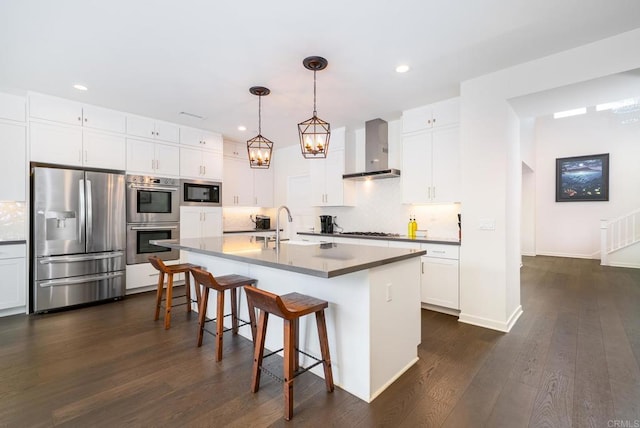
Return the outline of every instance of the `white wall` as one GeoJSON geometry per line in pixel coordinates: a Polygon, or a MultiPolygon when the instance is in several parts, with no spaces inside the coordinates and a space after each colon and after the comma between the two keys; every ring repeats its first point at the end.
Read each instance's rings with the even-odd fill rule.
{"type": "Polygon", "coordinates": [[[511,131],[518,120],[508,101],[513,98],[625,71],[640,68],[640,29],[623,34],[463,82],[461,86],[461,159],[462,171],[463,229],[464,245],[461,252],[460,289],[461,321],[505,331],[509,331],[521,312],[516,290],[520,288],[519,259],[510,254],[515,249],[520,250],[519,224],[520,220],[521,186],[515,192],[510,183],[521,183],[521,160],[514,156],[511,146],[520,144],[519,137],[511,131]],[[487,224],[486,220],[495,221],[495,231],[480,230],[480,224],[487,224]]]}
{"type": "MultiPolygon", "coordinates": [[[[555,120],[550,116],[538,118],[536,125],[536,155],[537,159],[536,182],[537,193],[536,200],[537,211],[536,218],[536,254],[584,258],[600,258],[600,220],[618,217],[640,207],[640,169],[637,164],[640,157],[640,121],[621,125],[621,119],[628,118],[628,115],[617,115],[609,111],[597,112],[590,106],[588,114],[555,120]],[[595,202],[555,202],[555,158],[594,154],[610,153],[609,201],[595,202]]],[[[640,119],[640,112],[636,112],[638,119],[640,119]]]]}

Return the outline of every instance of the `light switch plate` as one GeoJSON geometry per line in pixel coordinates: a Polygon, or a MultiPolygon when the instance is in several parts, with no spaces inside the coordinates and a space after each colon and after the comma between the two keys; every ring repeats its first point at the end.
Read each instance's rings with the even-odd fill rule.
{"type": "Polygon", "coordinates": [[[495,219],[480,219],[479,222],[479,229],[482,230],[495,230],[496,228],[496,223],[495,219]]]}

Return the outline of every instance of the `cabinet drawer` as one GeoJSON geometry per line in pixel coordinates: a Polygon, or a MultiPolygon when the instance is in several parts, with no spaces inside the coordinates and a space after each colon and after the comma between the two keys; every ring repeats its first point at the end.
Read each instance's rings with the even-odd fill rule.
{"type": "Polygon", "coordinates": [[[449,259],[458,260],[459,258],[459,247],[455,245],[447,245],[431,244],[425,243],[427,244],[421,244],[421,249],[427,250],[427,254],[423,257],[428,257],[449,259]]]}
{"type": "Polygon", "coordinates": [[[0,245],[0,260],[5,259],[22,258],[26,256],[25,249],[25,244],[17,244],[15,245],[0,245]]]}

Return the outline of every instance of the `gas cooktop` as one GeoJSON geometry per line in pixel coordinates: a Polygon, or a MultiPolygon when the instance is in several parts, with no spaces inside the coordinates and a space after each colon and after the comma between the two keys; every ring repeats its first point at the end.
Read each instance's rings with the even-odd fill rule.
{"type": "Polygon", "coordinates": [[[381,232],[364,232],[356,231],[354,232],[342,232],[341,234],[345,235],[349,235],[370,236],[391,237],[397,237],[400,235],[398,234],[389,233],[381,232]]]}

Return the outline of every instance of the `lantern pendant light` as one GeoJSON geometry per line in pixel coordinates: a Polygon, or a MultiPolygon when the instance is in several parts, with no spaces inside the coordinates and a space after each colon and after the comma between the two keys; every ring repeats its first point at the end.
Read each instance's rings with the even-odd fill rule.
{"type": "Polygon", "coordinates": [[[247,141],[247,148],[248,156],[251,168],[262,169],[268,169],[271,163],[273,142],[269,140],[261,135],[261,97],[271,94],[269,88],[258,86],[249,88],[250,93],[259,97],[259,127],[257,136],[247,141]]]}
{"type": "Polygon", "coordinates": [[[330,124],[327,122],[317,117],[316,106],[316,72],[325,69],[328,64],[327,59],[317,56],[312,56],[304,59],[303,62],[304,67],[314,72],[314,94],[313,117],[298,124],[298,128],[302,155],[306,158],[327,158],[330,135],[330,124]]]}

